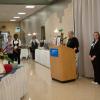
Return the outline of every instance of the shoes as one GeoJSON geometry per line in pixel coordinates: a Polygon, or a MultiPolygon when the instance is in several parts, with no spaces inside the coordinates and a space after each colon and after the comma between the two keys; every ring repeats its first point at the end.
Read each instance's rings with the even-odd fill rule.
{"type": "Polygon", "coordinates": [[[22,67],[22,65],[20,64],[16,65],[19,67],[22,67]]]}
{"type": "Polygon", "coordinates": [[[98,82],[96,82],[92,81],[92,84],[97,85],[98,85],[98,82]]]}

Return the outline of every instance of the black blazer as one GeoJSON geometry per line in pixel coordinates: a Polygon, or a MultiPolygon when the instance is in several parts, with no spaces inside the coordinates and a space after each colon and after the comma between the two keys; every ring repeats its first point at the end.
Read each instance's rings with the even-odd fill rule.
{"type": "Polygon", "coordinates": [[[72,37],[74,38],[68,39],[67,46],[67,47],[75,49],[73,48],[77,48],[75,52],[76,53],[80,52],[79,51],[79,42],[77,38],[76,37],[72,37]]]}
{"type": "Polygon", "coordinates": [[[95,55],[96,57],[96,59],[100,60],[100,39],[96,44],[94,40],[91,46],[90,53],[89,53],[91,57],[95,55]]]}

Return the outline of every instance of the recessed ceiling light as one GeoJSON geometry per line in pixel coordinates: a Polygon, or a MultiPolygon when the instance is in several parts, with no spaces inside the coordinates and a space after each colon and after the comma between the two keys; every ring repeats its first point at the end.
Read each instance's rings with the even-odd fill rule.
{"type": "Polygon", "coordinates": [[[17,14],[21,15],[25,15],[27,13],[23,12],[20,12],[17,14]]]}
{"type": "Polygon", "coordinates": [[[33,5],[28,5],[24,8],[28,8],[31,9],[36,7],[33,5]]]}
{"type": "Polygon", "coordinates": [[[21,17],[17,16],[15,17],[12,18],[18,19],[21,17]]]}
{"type": "Polygon", "coordinates": [[[15,19],[11,19],[10,21],[17,21],[15,19]]]}

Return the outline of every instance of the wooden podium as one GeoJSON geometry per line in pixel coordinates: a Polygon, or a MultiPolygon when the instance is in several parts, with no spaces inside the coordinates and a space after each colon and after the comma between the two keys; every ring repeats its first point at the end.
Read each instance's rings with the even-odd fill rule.
{"type": "Polygon", "coordinates": [[[77,76],[76,73],[76,62],[75,51],[72,49],[62,45],[58,46],[51,46],[51,47],[50,51],[51,53],[51,50],[55,49],[58,50],[58,56],[54,56],[50,53],[50,60],[51,71],[51,75],[52,79],[57,80],[61,82],[66,82],[70,81],[75,80],[77,76]]]}

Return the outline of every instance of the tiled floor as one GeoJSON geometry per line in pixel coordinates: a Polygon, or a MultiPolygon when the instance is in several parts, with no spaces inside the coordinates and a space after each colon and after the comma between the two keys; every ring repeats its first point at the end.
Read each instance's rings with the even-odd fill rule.
{"type": "Polygon", "coordinates": [[[24,63],[25,66],[29,66],[30,67],[29,80],[29,84],[28,89],[29,87],[28,93],[24,98],[23,100],[100,100],[100,86],[96,85],[93,85],[89,79],[81,78],[76,81],[68,83],[64,83],[64,84],[54,81],[52,81],[50,75],[50,71],[49,69],[42,66],[38,64],[33,62],[34,61],[29,61],[27,62],[28,61],[24,62],[24,63]]]}

